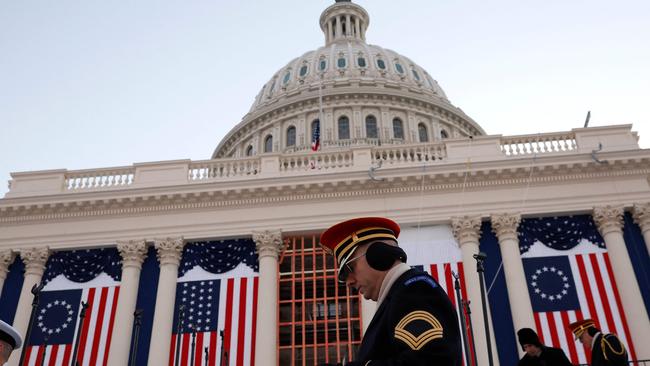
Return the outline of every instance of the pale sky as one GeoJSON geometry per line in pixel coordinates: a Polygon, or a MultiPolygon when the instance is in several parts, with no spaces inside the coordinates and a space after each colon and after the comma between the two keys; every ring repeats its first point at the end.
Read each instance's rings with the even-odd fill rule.
{"type": "MultiPolygon", "coordinates": [[[[130,165],[139,162],[181,159],[208,160],[220,140],[248,111],[255,96],[272,75],[294,58],[323,45],[324,39],[317,22],[321,13],[334,0],[227,1],[223,0],[55,1],[7,0],[0,2],[0,197],[6,193],[10,172],[66,168],[70,170],[130,165]]],[[[489,1],[467,0],[356,0],[371,14],[367,41],[405,55],[428,71],[439,83],[453,104],[461,108],[490,134],[510,135],[565,131],[582,126],[588,109],[592,114],[590,125],[629,124],[641,135],[640,146],[650,148],[650,1],[644,0],[497,0],[489,1]]]]}

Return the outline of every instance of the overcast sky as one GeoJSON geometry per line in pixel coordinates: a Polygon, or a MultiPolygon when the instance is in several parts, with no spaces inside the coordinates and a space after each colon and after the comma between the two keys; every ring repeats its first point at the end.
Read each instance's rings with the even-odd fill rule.
{"type": "MultiPolygon", "coordinates": [[[[0,196],[5,194],[10,172],[66,168],[70,170],[129,165],[138,162],[179,159],[208,160],[220,139],[243,118],[263,84],[290,60],[325,43],[318,24],[320,14],[333,0],[227,1],[223,0],[169,0],[109,1],[91,0],[23,1],[0,1],[0,196]]],[[[592,111],[591,126],[631,123],[641,136],[641,147],[650,147],[650,0],[501,0],[485,1],[463,0],[356,0],[371,14],[367,42],[400,52],[427,70],[440,84],[453,104],[461,108],[490,134],[528,134],[565,131],[582,126],[588,109],[592,111]]]]}

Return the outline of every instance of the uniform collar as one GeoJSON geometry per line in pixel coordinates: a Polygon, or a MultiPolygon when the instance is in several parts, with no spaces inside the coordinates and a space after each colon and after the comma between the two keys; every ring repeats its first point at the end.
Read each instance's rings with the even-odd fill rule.
{"type": "Polygon", "coordinates": [[[391,268],[387,273],[381,285],[380,289],[377,303],[377,307],[379,307],[387,295],[390,289],[398,278],[407,271],[411,269],[411,267],[404,263],[399,263],[399,264],[391,268]]]}
{"type": "Polygon", "coordinates": [[[603,333],[600,332],[596,333],[593,337],[591,347],[592,351],[594,347],[594,346],[596,343],[598,337],[602,335],[602,334],[603,333]]]}

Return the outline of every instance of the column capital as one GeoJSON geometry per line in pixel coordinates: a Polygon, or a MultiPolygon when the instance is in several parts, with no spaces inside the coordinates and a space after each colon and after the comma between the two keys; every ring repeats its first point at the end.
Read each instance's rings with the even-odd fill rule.
{"type": "Polygon", "coordinates": [[[624,210],[622,206],[614,206],[606,205],[608,206],[595,207],[593,211],[593,219],[597,226],[602,236],[613,232],[622,233],[623,223],[623,216],[624,210]]]}
{"type": "Polygon", "coordinates": [[[46,263],[49,257],[50,253],[49,247],[39,247],[20,249],[19,252],[21,258],[22,258],[25,265],[25,275],[32,274],[39,276],[41,276],[44,274],[46,267],[46,263]]]}
{"type": "Polygon", "coordinates": [[[146,241],[143,239],[139,240],[135,240],[117,241],[117,248],[123,260],[122,268],[131,267],[135,267],[140,269],[144,260],[147,250],[146,245],[146,241]]]}
{"type": "Polygon", "coordinates": [[[154,239],[154,245],[157,251],[158,259],[161,265],[166,264],[172,264],[176,266],[179,266],[182,253],[185,243],[182,237],[176,238],[166,238],[154,239]]]}
{"type": "Polygon", "coordinates": [[[507,239],[517,239],[517,229],[521,221],[521,215],[517,213],[503,213],[499,214],[495,214],[491,215],[491,219],[492,229],[500,241],[507,239]]]}
{"type": "Polygon", "coordinates": [[[277,260],[284,249],[284,245],[282,239],[282,234],[281,230],[275,230],[271,231],[267,230],[268,231],[254,231],[252,237],[255,242],[257,251],[259,258],[270,256],[277,260]]]}
{"type": "Polygon", "coordinates": [[[0,279],[5,279],[9,270],[9,266],[13,263],[16,256],[16,253],[13,251],[8,249],[6,250],[1,250],[0,253],[0,279]]]}
{"type": "Polygon", "coordinates": [[[642,232],[650,231],[650,202],[645,202],[647,203],[635,204],[633,210],[633,217],[635,221],[641,228],[642,232]]]}
{"type": "Polygon", "coordinates": [[[464,216],[462,217],[453,217],[451,223],[454,236],[458,242],[460,246],[468,242],[478,242],[480,236],[481,218],[480,216],[464,216]]]}

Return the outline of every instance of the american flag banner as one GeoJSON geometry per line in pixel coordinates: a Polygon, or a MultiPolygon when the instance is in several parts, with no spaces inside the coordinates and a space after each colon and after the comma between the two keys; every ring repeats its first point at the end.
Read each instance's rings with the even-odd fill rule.
{"type": "Polygon", "coordinates": [[[174,321],[169,358],[169,366],[207,365],[214,366],[228,365],[233,366],[246,366],[254,364],[255,341],[255,331],[258,297],[258,265],[253,242],[249,239],[241,239],[217,242],[198,242],[185,245],[180,274],[177,285],[174,321]],[[179,333],[179,318],[182,312],[182,319],[179,333]]]}
{"type": "Polygon", "coordinates": [[[114,277],[119,278],[121,265],[116,249],[97,249],[91,250],[60,252],[53,254],[48,262],[44,278],[48,281],[40,295],[39,306],[36,311],[36,316],[29,343],[27,347],[24,365],[35,366],[45,365],[50,366],[69,366],[73,357],[74,346],[78,339],[77,361],[80,366],[106,365],[117,303],[119,296],[119,284],[114,277]],[[79,317],[82,302],[89,304],[82,325],[79,317]]]}
{"type": "MultiPolygon", "coordinates": [[[[467,292],[464,280],[464,271],[462,262],[456,262],[454,263],[448,263],[432,264],[428,266],[424,266],[421,268],[436,279],[439,284],[446,292],[455,308],[458,312],[458,302],[456,297],[455,282],[452,272],[459,275],[460,287],[462,299],[467,300],[467,292]]],[[[465,359],[465,347],[463,343],[463,365],[473,364],[471,359],[469,363],[465,359]]],[[[459,316],[458,321],[459,327],[462,332],[463,326],[460,316],[459,316]]],[[[469,323],[468,320],[466,326],[467,333],[471,338],[471,333],[469,330],[469,323]]],[[[465,319],[468,319],[468,315],[465,312],[465,319]]],[[[473,343],[468,339],[470,345],[473,343]]]]}
{"type": "Polygon", "coordinates": [[[176,333],[178,326],[178,316],[175,317],[169,364],[173,366],[177,357],[180,361],[179,365],[191,365],[194,358],[194,365],[234,365],[241,366],[254,364],[255,330],[257,307],[258,277],[244,277],[181,282],[177,286],[177,299],[174,313],[179,315],[181,305],[185,313],[181,328],[180,342],[176,333]],[[181,345],[177,352],[177,344],[181,345]]]}
{"type": "Polygon", "coordinates": [[[311,147],[312,151],[318,151],[320,148],[320,124],[319,122],[315,122],[312,126],[312,132],[311,147]]]}
{"type": "Polygon", "coordinates": [[[554,256],[543,256],[525,255],[522,259],[535,319],[537,331],[542,342],[547,345],[563,349],[572,362],[581,364],[590,363],[590,353],[577,341],[568,329],[568,324],[586,318],[594,319],[597,325],[602,331],[616,333],[628,349],[631,359],[636,359],[628,325],[607,252],[586,241],[569,254],[547,248],[543,252],[547,254],[555,252],[554,256]]]}

